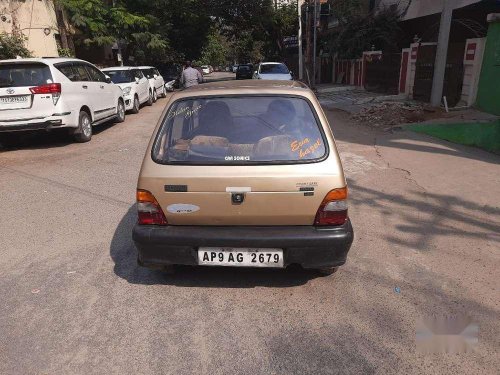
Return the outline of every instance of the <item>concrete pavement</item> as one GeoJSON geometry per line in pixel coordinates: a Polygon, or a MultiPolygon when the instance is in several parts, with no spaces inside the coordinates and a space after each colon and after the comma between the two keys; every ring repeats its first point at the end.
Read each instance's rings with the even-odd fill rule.
{"type": "Polygon", "coordinates": [[[494,374],[499,367],[498,283],[500,216],[500,157],[406,132],[387,134],[351,123],[344,112],[327,111],[342,155],[350,187],[350,214],[357,235],[347,263],[334,277],[318,277],[315,273],[298,269],[280,271],[203,268],[182,268],[175,276],[138,267],[130,232],[136,217],[134,207],[135,183],[147,142],[167,99],[160,100],[136,115],[129,115],[125,123],[101,127],[89,144],[71,144],[61,137],[46,135],[30,139],[14,148],[0,153],[0,298],[0,374],[9,374],[347,374],[423,374],[494,374]],[[480,326],[479,344],[474,352],[457,355],[421,355],[415,351],[415,323],[421,315],[470,314],[480,326]]]}

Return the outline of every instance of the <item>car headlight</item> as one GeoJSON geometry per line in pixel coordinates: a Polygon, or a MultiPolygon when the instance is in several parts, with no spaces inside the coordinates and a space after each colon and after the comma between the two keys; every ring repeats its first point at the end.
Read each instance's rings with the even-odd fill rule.
{"type": "Polygon", "coordinates": [[[131,87],[127,87],[123,89],[122,90],[124,95],[126,95],[130,94],[131,90],[131,87]]]}

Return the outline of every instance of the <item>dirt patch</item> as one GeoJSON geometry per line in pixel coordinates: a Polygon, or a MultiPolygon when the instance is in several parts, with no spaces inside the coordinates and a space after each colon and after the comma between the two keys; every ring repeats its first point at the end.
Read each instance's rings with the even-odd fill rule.
{"type": "Polygon", "coordinates": [[[351,116],[352,119],[361,124],[377,128],[390,128],[396,125],[411,123],[417,123],[433,119],[447,117],[447,113],[441,109],[429,107],[420,103],[412,102],[383,102],[363,109],[358,113],[351,116]]]}

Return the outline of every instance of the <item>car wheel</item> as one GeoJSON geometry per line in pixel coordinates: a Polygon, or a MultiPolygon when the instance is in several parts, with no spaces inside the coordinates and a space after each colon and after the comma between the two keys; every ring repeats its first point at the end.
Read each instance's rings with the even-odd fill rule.
{"type": "Polygon", "coordinates": [[[92,137],[92,127],[91,118],[89,114],[85,111],[80,111],[79,119],[79,123],[78,127],[74,130],[73,137],[76,142],[82,143],[90,141],[92,137]]]}
{"type": "Polygon", "coordinates": [[[166,96],[166,89],[164,84],[163,83],[162,88],[160,95],[161,98],[165,98],[166,96]]]}
{"type": "Polygon", "coordinates": [[[146,105],[148,106],[152,106],[153,102],[153,96],[151,90],[149,92],[148,102],[147,100],[146,105]]]}
{"type": "Polygon", "coordinates": [[[123,100],[119,100],[118,102],[117,109],[117,116],[115,121],[118,123],[121,123],[125,121],[125,115],[126,117],[125,110],[125,106],[123,100]]]}
{"type": "Polygon", "coordinates": [[[339,267],[322,267],[317,270],[320,275],[324,276],[328,276],[333,274],[337,272],[338,268],[339,267]]]}
{"type": "Polygon", "coordinates": [[[136,96],[138,95],[134,96],[134,100],[133,107],[131,111],[134,115],[135,114],[139,113],[140,108],[140,104],[138,96],[136,96]]]}
{"type": "Polygon", "coordinates": [[[156,102],[158,99],[157,91],[156,88],[153,92],[153,103],[157,103],[156,102]]]}

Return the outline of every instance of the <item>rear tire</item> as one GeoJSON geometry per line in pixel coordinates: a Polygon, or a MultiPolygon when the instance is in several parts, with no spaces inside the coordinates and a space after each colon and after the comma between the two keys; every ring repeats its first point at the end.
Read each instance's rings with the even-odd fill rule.
{"type": "Polygon", "coordinates": [[[338,271],[338,267],[324,267],[317,269],[317,271],[320,275],[324,276],[328,276],[333,274],[337,272],[338,271]]]}
{"type": "Polygon", "coordinates": [[[131,109],[131,113],[135,114],[139,113],[140,108],[140,104],[138,96],[134,96],[133,108],[131,109]]]}
{"type": "Polygon", "coordinates": [[[125,121],[125,115],[126,117],[125,111],[126,113],[125,106],[123,100],[119,100],[118,102],[117,109],[117,116],[115,122],[117,123],[121,123],[125,121]]]}
{"type": "Polygon", "coordinates": [[[92,137],[92,124],[90,115],[85,111],[80,111],[79,120],[79,124],[77,128],[73,132],[73,138],[75,142],[82,143],[90,141],[92,137]]]}
{"type": "Polygon", "coordinates": [[[162,85],[162,91],[160,95],[161,98],[166,98],[167,96],[167,91],[165,85],[162,85]]]}
{"type": "Polygon", "coordinates": [[[153,96],[151,90],[149,92],[149,97],[147,102],[146,103],[147,106],[152,106],[153,102],[153,96]]]}

